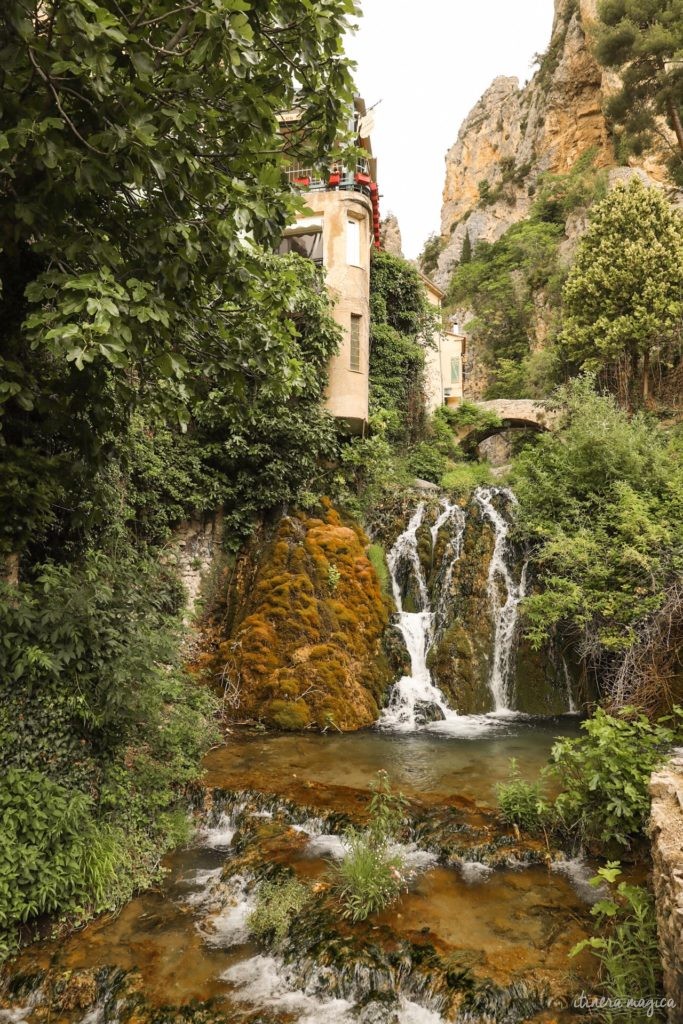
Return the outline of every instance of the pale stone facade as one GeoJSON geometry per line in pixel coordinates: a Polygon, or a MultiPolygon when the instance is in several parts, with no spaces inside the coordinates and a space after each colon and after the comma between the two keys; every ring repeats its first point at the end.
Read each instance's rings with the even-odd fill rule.
{"type": "MultiPolygon", "coordinates": [[[[430,414],[443,405],[458,405],[463,397],[463,362],[465,339],[462,335],[443,329],[440,322],[432,338],[433,345],[426,349],[425,378],[425,393],[427,408],[430,414]]],[[[440,311],[445,294],[425,276],[421,274],[429,302],[440,311]]]]}
{"type": "MultiPolygon", "coordinates": [[[[305,194],[311,216],[306,218],[307,226],[318,228],[322,234],[322,260],[326,275],[326,284],[334,303],[333,316],[342,328],[342,340],[339,352],[330,362],[326,404],[332,415],[347,421],[352,430],[362,432],[368,418],[369,364],[369,306],[371,249],[374,241],[372,226],[372,204],[361,191],[343,190],[316,190],[305,194]]],[[[294,226],[287,234],[295,232],[298,228],[294,226]]]]}

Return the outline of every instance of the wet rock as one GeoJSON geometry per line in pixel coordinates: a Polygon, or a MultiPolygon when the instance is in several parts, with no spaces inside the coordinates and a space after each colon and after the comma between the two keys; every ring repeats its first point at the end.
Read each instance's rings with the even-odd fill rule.
{"type": "Polygon", "coordinates": [[[424,725],[433,722],[441,721],[445,720],[445,714],[439,705],[433,702],[423,700],[415,702],[415,720],[418,725],[424,725]]]}

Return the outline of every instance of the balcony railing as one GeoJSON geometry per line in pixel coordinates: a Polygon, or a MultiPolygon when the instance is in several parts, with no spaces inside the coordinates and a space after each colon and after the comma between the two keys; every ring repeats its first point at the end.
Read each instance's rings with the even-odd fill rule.
{"type": "Polygon", "coordinates": [[[290,184],[296,188],[314,191],[343,190],[358,191],[370,197],[371,174],[368,161],[361,159],[351,168],[334,164],[329,170],[326,177],[321,177],[319,168],[292,166],[286,172],[290,184]]]}

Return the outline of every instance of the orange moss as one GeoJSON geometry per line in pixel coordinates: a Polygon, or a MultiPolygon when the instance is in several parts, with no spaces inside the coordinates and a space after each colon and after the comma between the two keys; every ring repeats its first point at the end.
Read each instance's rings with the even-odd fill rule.
{"type": "Polygon", "coordinates": [[[282,518],[269,545],[259,542],[250,553],[254,566],[251,589],[244,597],[240,612],[229,619],[236,624],[229,639],[219,645],[213,671],[226,674],[238,695],[237,718],[254,717],[283,729],[328,728],[351,730],[370,725],[377,717],[380,699],[390,680],[390,670],[379,653],[388,615],[377,577],[363,550],[369,541],[360,527],[345,524],[329,502],[324,502],[325,519],[300,515],[282,518]],[[334,566],[340,576],[332,590],[329,567],[334,566]]]}

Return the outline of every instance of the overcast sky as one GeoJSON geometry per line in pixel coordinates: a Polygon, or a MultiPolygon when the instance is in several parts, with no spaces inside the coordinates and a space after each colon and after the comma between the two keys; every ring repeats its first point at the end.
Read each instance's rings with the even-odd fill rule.
{"type": "Polygon", "coordinates": [[[416,257],[428,235],[439,229],[445,154],[456,138],[460,124],[492,80],[499,75],[516,75],[522,84],[532,75],[533,54],[544,51],[549,43],[554,0],[360,0],[364,13],[358,32],[349,41],[347,49],[357,63],[356,82],[369,107],[381,100],[376,112],[376,126],[371,137],[377,160],[383,215],[392,210],[399,218],[405,256],[416,257]]]}

